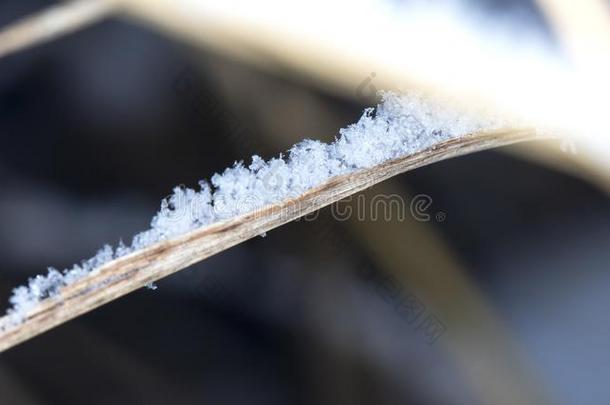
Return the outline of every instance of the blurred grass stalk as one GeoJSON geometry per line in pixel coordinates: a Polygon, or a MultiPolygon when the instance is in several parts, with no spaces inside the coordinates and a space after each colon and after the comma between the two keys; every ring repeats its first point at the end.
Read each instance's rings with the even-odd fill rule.
{"type": "Polygon", "coordinates": [[[0,58],[38,44],[45,43],[61,36],[76,31],[105,17],[114,11],[119,1],[111,0],[77,0],[64,4],[57,5],[19,20],[0,32],[0,58]]]}
{"type": "MultiPolygon", "coordinates": [[[[552,404],[544,389],[537,381],[535,372],[528,368],[528,363],[492,305],[469,275],[470,273],[430,223],[420,222],[407,215],[404,221],[375,221],[368,218],[364,221],[350,220],[345,223],[367,250],[373,251],[379,266],[399,280],[401,285],[407,285],[430,306],[447,327],[447,335],[438,341],[464,377],[465,381],[473,390],[482,403],[500,405],[522,404],[537,405],[552,404]]],[[[404,195],[404,189],[391,181],[387,181],[362,192],[372,201],[375,195],[404,195]]]]}
{"type": "MultiPolygon", "coordinates": [[[[459,101],[463,107],[503,115],[516,122],[530,124],[578,145],[578,155],[570,157],[578,162],[579,176],[608,190],[610,182],[610,121],[606,119],[606,96],[610,91],[610,85],[605,77],[610,68],[610,55],[608,14],[598,0],[567,2],[560,0],[542,0],[545,10],[561,10],[548,15],[555,16],[556,27],[570,27],[560,32],[560,37],[566,40],[571,53],[589,61],[589,69],[575,69],[546,55],[544,48],[522,51],[509,47],[498,53],[489,53],[479,47],[459,24],[427,27],[423,24],[390,26],[376,20],[373,14],[360,21],[348,14],[323,16],[341,8],[323,7],[313,29],[296,21],[309,14],[299,12],[299,5],[291,5],[274,10],[282,16],[261,20],[261,15],[235,11],[229,3],[205,3],[188,0],[124,0],[125,12],[190,43],[202,45],[244,62],[275,73],[292,73],[324,85],[326,89],[354,97],[359,86],[375,71],[374,85],[376,89],[411,89],[448,96],[447,103],[459,101]],[[381,39],[375,32],[385,34],[381,39]],[[342,34],[338,35],[337,23],[342,34]]],[[[544,163],[561,161],[564,152],[560,147],[542,151],[539,146],[528,151],[528,155],[544,163]]],[[[479,34],[486,35],[486,28],[481,28],[479,34]]]]}
{"type": "MultiPolygon", "coordinates": [[[[459,103],[470,110],[477,108],[482,112],[496,113],[556,135],[565,137],[578,144],[579,152],[575,159],[591,172],[578,173],[590,181],[610,184],[610,141],[606,134],[610,133],[610,121],[606,119],[606,96],[610,91],[605,72],[610,71],[609,20],[607,9],[600,0],[565,1],[561,0],[539,0],[541,5],[574,55],[588,62],[589,69],[573,69],[544,55],[546,51],[542,48],[523,52],[509,47],[500,52],[487,52],[458,21],[443,20],[443,26],[427,26],[424,18],[419,24],[413,19],[399,23],[372,14],[349,14],[350,2],[338,1],[336,5],[317,9],[310,3],[286,4],[269,0],[255,6],[264,12],[250,13],[230,2],[205,2],[190,0],[79,0],[50,8],[0,32],[0,57],[39,42],[44,42],[105,17],[113,11],[128,15],[193,44],[210,48],[243,62],[275,72],[296,74],[353,98],[358,87],[375,71],[375,89],[416,90],[447,96],[447,102],[459,103]],[[308,17],[316,17],[313,25],[308,17]],[[264,6],[274,6],[272,12],[264,6]],[[384,33],[380,39],[376,33],[384,33]]],[[[548,162],[549,151],[544,151],[541,162],[548,162]]],[[[486,34],[486,28],[480,27],[478,34],[486,34]]],[[[551,150],[550,154],[560,154],[562,150],[551,150]]],[[[529,150],[529,156],[536,155],[536,150],[529,150]]]]}

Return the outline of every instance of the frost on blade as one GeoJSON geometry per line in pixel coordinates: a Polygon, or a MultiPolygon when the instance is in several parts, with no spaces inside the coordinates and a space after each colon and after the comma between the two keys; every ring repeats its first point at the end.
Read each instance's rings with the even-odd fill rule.
{"type": "Polygon", "coordinates": [[[42,300],[55,297],[61,288],[76,281],[85,277],[98,269],[103,265],[117,257],[111,246],[105,245],[95,256],[61,272],[53,268],[49,268],[46,275],[38,275],[29,279],[27,286],[21,286],[13,289],[13,293],[9,300],[11,307],[7,312],[7,317],[0,322],[0,329],[17,325],[24,321],[30,311],[42,300]]]}
{"type": "MultiPolygon", "coordinates": [[[[201,181],[198,188],[176,187],[171,195],[162,201],[160,209],[151,222],[151,228],[134,236],[130,246],[120,242],[115,250],[108,244],[93,257],[61,272],[52,268],[47,273],[30,279],[27,285],[15,288],[9,301],[11,305],[6,317],[0,319],[0,330],[15,326],[24,321],[41,300],[54,298],[63,287],[85,277],[110,261],[151,245],[189,232],[216,222],[254,211],[264,206],[297,196],[325,182],[335,176],[370,167],[394,158],[415,153],[443,141],[483,129],[494,129],[498,124],[435,105],[416,95],[399,95],[385,93],[381,104],[375,109],[367,108],[358,122],[340,130],[338,138],[331,145],[314,140],[305,140],[295,145],[289,150],[286,159],[283,155],[266,161],[255,155],[249,164],[238,162],[211,178],[211,183],[201,181]]],[[[151,283],[147,287],[155,290],[155,285],[151,283]]]]}
{"type": "Polygon", "coordinates": [[[151,226],[154,232],[144,235],[140,234],[140,241],[137,245],[146,246],[155,240],[165,239],[188,232],[194,229],[211,223],[214,219],[211,206],[211,194],[210,187],[205,183],[201,181],[199,191],[184,187],[175,187],[172,195],[162,201],[160,210],[156,216],[152,219],[151,226]],[[152,237],[152,241],[145,240],[152,237]]]}

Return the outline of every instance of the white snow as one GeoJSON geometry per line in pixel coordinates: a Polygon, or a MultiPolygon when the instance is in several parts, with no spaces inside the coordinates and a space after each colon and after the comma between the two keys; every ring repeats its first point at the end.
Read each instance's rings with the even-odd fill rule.
{"type": "Polygon", "coordinates": [[[48,273],[30,279],[27,286],[14,288],[6,318],[0,319],[0,330],[15,326],[24,321],[30,311],[42,300],[56,297],[61,288],[97,271],[107,262],[163,240],[181,235],[198,228],[260,208],[300,194],[327,181],[332,177],[376,165],[388,160],[420,151],[446,140],[462,136],[479,130],[497,128],[497,122],[443,107],[416,94],[400,95],[384,92],[382,103],[375,108],[366,109],[359,121],[341,130],[335,142],[328,144],[313,140],[305,140],[293,146],[286,155],[266,161],[258,156],[253,156],[249,165],[239,162],[212,177],[211,184],[201,180],[198,189],[176,187],[170,197],[162,201],[160,210],[152,219],[150,229],[135,235],[130,245],[120,242],[116,249],[106,244],[95,256],[61,272],[50,267],[48,273]]]}

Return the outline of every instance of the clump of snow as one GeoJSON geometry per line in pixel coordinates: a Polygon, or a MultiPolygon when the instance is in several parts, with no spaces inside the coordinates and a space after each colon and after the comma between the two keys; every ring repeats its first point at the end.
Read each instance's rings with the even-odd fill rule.
{"type": "MultiPolygon", "coordinates": [[[[249,165],[239,162],[212,177],[211,182],[201,181],[197,190],[182,186],[174,188],[172,195],[162,201],[160,210],[151,220],[151,228],[134,236],[130,246],[120,242],[115,250],[108,244],[93,257],[61,272],[51,267],[46,275],[39,275],[29,280],[28,285],[15,288],[10,299],[11,308],[0,322],[0,330],[14,326],[24,321],[30,311],[42,300],[56,296],[61,288],[97,271],[106,263],[153,244],[219,221],[240,215],[300,194],[325,182],[335,176],[370,167],[391,159],[418,152],[446,140],[477,131],[496,128],[497,123],[440,106],[415,94],[399,95],[384,92],[382,103],[375,108],[366,109],[358,122],[341,130],[335,142],[328,144],[313,140],[305,140],[293,146],[286,155],[266,161],[258,156],[253,156],[249,165]]],[[[151,283],[148,288],[157,288],[151,283]]]]}

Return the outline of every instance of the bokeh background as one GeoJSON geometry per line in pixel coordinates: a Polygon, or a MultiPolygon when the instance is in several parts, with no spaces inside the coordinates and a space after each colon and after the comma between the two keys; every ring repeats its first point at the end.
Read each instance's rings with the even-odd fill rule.
{"type": "MultiPolygon", "coordinates": [[[[137,291],[0,355],[0,404],[327,404],[477,404],[500,403],[598,404],[610,402],[610,294],[610,204],[606,195],[582,180],[527,160],[508,148],[463,157],[411,171],[362,194],[368,199],[377,194],[398,194],[410,202],[417,194],[430,197],[429,219],[335,221],[326,207],[314,220],[294,222],[233,248],[157,283],[158,289],[137,291]],[[413,303],[443,326],[433,337],[412,317],[413,303]]],[[[190,186],[254,152],[268,158],[284,152],[302,138],[332,140],[339,129],[357,120],[363,108],[376,101],[373,93],[338,94],[312,79],[281,68],[272,74],[214,52],[177,41],[134,21],[112,18],[58,40],[0,60],[0,299],[5,303],[12,288],[51,266],[63,268],[91,255],[106,242],[116,243],[147,227],[161,200],[178,183],[190,186]]],[[[541,32],[552,48],[556,42],[538,8],[530,1],[479,0],[470,5],[491,20],[511,16],[541,32]]],[[[6,24],[54,2],[37,0],[3,0],[0,4],[0,24],[6,24]]]]}

